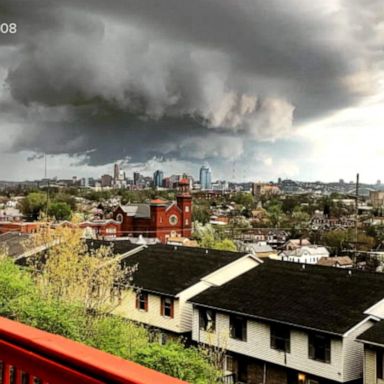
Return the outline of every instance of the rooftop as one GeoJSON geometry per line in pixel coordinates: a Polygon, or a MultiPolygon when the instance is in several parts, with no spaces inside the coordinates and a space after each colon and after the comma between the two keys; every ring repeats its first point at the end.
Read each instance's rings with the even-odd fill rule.
{"type": "Polygon", "coordinates": [[[134,216],[138,218],[150,218],[150,206],[147,204],[128,204],[120,207],[128,216],[134,216]]]}
{"type": "MultiPolygon", "coordinates": [[[[157,244],[151,245],[137,253],[123,260],[124,265],[129,266],[137,265],[138,269],[133,275],[133,285],[144,290],[155,292],[166,295],[175,296],[180,292],[200,281],[201,278],[230,263],[244,256],[247,253],[242,253],[192,247],[174,246],[157,244]]],[[[114,242],[92,240],[88,244],[94,244],[90,247],[96,247],[102,244],[113,244],[115,253],[123,254],[137,247],[138,246],[122,241],[112,241],[114,242]]]]}
{"type": "Polygon", "coordinates": [[[19,256],[25,253],[25,249],[24,242],[30,238],[30,234],[24,234],[17,232],[8,232],[0,235],[0,248],[4,248],[9,256],[14,258],[19,256]]]}
{"type": "Polygon", "coordinates": [[[264,263],[223,285],[219,287],[212,287],[191,299],[191,302],[225,311],[233,312],[264,320],[286,323],[292,325],[303,328],[319,330],[328,333],[341,335],[365,318],[364,311],[384,298],[384,274],[311,265],[270,260],[266,260],[264,263]]]}
{"type": "Polygon", "coordinates": [[[379,345],[384,347],[384,321],[380,321],[356,338],[359,340],[363,342],[364,343],[370,344],[379,345]]]}

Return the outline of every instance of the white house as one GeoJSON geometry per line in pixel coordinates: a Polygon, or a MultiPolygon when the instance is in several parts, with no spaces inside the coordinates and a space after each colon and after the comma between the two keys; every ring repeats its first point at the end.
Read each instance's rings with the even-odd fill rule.
{"type": "Polygon", "coordinates": [[[273,258],[278,259],[283,261],[287,261],[300,263],[311,264],[317,264],[321,258],[326,258],[330,256],[329,252],[326,248],[322,246],[312,245],[303,246],[293,250],[286,250],[281,252],[278,256],[273,258]]]}

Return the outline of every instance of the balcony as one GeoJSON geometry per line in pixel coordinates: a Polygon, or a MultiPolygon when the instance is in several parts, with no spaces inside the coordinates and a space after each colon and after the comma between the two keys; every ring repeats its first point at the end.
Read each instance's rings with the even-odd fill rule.
{"type": "Polygon", "coordinates": [[[0,383],[5,384],[119,384],[186,384],[182,381],[144,367],[134,363],[59,336],[48,333],[29,326],[0,317],[0,383]]]}

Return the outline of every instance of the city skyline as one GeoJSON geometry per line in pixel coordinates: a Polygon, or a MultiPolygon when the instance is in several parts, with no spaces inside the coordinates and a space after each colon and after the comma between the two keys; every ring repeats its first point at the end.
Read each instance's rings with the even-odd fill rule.
{"type": "Polygon", "coordinates": [[[381,147],[384,120],[383,29],[384,12],[380,0],[328,0],[315,5],[303,0],[258,2],[246,0],[239,5],[231,0],[196,2],[169,0],[165,7],[158,7],[155,1],[142,2],[116,0],[108,7],[101,1],[42,2],[31,0],[27,9],[21,0],[3,0],[1,12],[4,22],[17,23],[17,33],[0,35],[0,179],[17,180],[42,178],[41,156],[46,152],[50,162],[49,175],[67,178],[73,175],[96,177],[107,172],[115,162],[121,162],[134,171],[152,173],[158,168],[167,173],[194,173],[201,163],[208,162],[215,171],[215,177],[231,181],[254,180],[268,181],[283,178],[313,181],[353,180],[358,171],[365,181],[374,183],[381,177],[376,166],[384,161],[384,152],[381,147]]]}
{"type": "MultiPolygon", "coordinates": [[[[73,174],[67,177],[60,177],[57,175],[49,175],[46,167],[44,170],[44,177],[33,179],[34,178],[15,180],[0,179],[1,182],[13,182],[17,183],[43,181],[48,179],[51,180],[71,180],[78,182],[82,182],[82,186],[89,186],[89,181],[100,183],[100,187],[109,187],[126,188],[130,185],[136,185],[143,181],[142,177],[147,181],[151,179],[153,183],[152,187],[163,187],[166,180],[171,180],[171,183],[183,178],[187,178],[192,180],[194,185],[199,184],[203,190],[207,190],[211,189],[212,185],[221,182],[237,184],[247,184],[251,183],[262,184],[279,184],[283,181],[294,181],[300,183],[342,184],[356,184],[356,178],[350,179],[339,178],[336,180],[319,180],[321,179],[312,180],[292,179],[279,177],[275,179],[262,180],[258,179],[234,180],[216,177],[211,167],[206,162],[190,173],[183,171],[178,173],[172,170],[169,174],[162,169],[157,169],[152,173],[148,170],[142,173],[136,170],[126,168],[118,163],[114,163],[105,173],[96,175],[85,175],[81,176],[73,174]]],[[[382,186],[381,178],[370,181],[362,180],[360,174],[360,184],[382,186]]],[[[144,183],[146,188],[148,187],[147,183],[144,183]]]]}

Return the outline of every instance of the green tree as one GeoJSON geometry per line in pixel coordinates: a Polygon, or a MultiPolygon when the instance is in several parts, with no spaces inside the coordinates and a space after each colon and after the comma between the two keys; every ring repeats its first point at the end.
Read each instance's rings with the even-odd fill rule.
{"type": "Polygon", "coordinates": [[[62,193],[60,192],[54,196],[53,201],[59,203],[65,203],[69,206],[72,211],[76,210],[76,199],[71,195],[67,193],[62,193]]]}
{"type": "Polygon", "coordinates": [[[53,202],[53,203],[49,205],[48,211],[48,215],[53,218],[57,220],[70,220],[72,216],[72,211],[70,206],[65,202],[53,202]]]}
{"type": "Polygon", "coordinates": [[[39,192],[32,192],[22,199],[19,204],[19,208],[22,213],[29,218],[33,220],[37,220],[42,212],[46,210],[47,206],[48,199],[46,194],[39,192]]]}
{"type": "Polygon", "coordinates": [[[215,249],[220,250],[233,251],[237,251],[237,249],[236,245],[232,240],[228,239],[224,239],[224,240],[214,242],[213,247],[215,249]]]}
{"type": "Polygon", "coordinates": [[[284,217],[281,205],[282,204],[273,202],[275,203],[268,205],[267,210],[268,218],[270,222],[273,227],[278,227],[281,223],[283,221],[284,217]]]}
{"type": "MultiPolygon", "coordinates": [[[[88,311],[82,302],[82,297],[72,300],[68,300],[73,295],[47,295],[47,286],[41,284],[41,280],[34,278],[36,271],[19,267],[10,259],[1,254],[0,261],[0,316],[4,316],[47,331],[64,336],[149,367],[192,383],[210,384],[215,382],[220,372],[215,368],[214,357],[208,354],[205,350],[193,347],[189,348],[178,342],[171,342],[163,346],[158,343],[149,341],[148,331],[143,327],[119,317],[102,314],[94,311],[88,311]]],[[[67,268],[76,273],[76,265],[67,268]]],[[[87,279],[87,271],[82,270],[87,279]]],[[[74,260],[68,258],[68,263],[74,260]]],[[[55,284],[56,288],[62,285],[55,284]]]]}
{"type": "Polygon", "coordinates": [[[346,248],[349,248],[350,242],[351,240],[348,232],[339,230],[340,231],[330,231],[323,234],[321,241],[322,244],[330,248],[333,255],[337,255],[341,254],[342,250],[346,248]]]}
{"type": "Polygon", "coordinates": [[[196,205],[194,204],[192,208],[192,220],[195,221],[205,224],[209,222],[210,218],[210,210],[208,206],[204,205],[196,205]]]}
{"type": "Polygon", "coordinates": [[[252,207],[254,204],[254,199],[251,193],[245,192],[237,192],[232,198],[235,203],[240,205],[248,209],[252,208],[252,207]]]}
{"type": "Polygon", "coordinates": [[[136,356],[136,360],[150,368],[160,371],[167,374],[181,379],[191,383],[202,384],[208,384],[215,383],[219,379],[220,373],[209,360],[206,356],[202,355],[197,348],[193,347],[186,348],[179,342],[170,342],[164,346],[154,343],[148,345],[147,348],[141,349],[136,356]]]}

